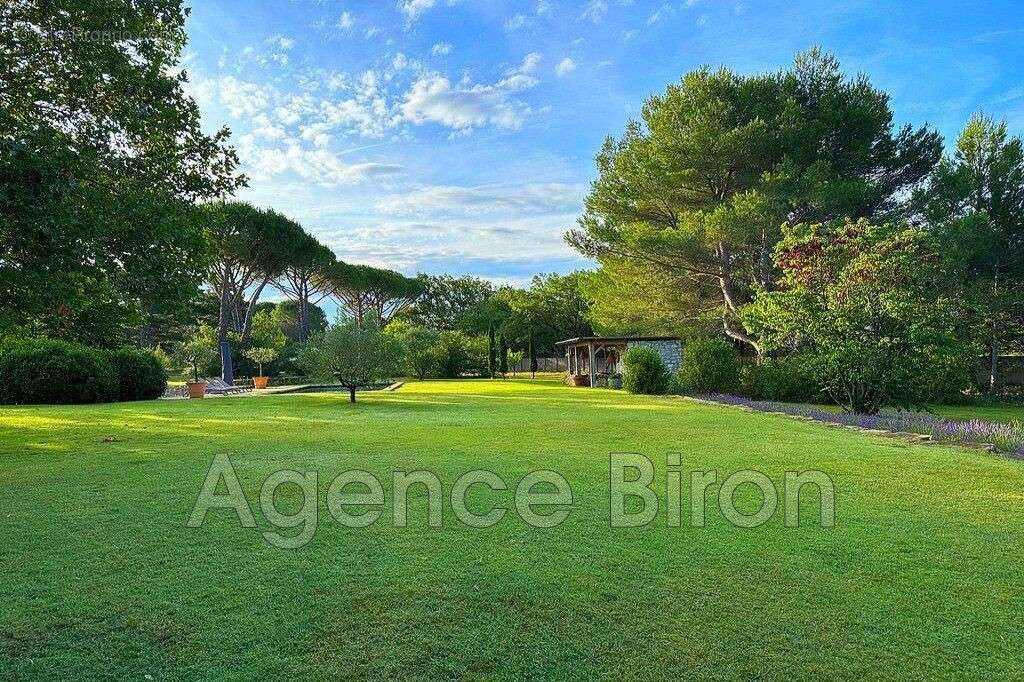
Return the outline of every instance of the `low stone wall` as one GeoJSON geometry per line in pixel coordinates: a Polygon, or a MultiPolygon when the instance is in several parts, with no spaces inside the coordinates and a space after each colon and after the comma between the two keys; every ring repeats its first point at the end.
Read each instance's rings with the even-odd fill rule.
{"type": "Polygon", "coordinates": [[[646,347],[651,348],[657,352],[668,370],[672,374],[677,373],[681,367],[682,355],[681,342],[677,340],[673,341],[629,341],[626,348],[639,347],[646,347]]]}

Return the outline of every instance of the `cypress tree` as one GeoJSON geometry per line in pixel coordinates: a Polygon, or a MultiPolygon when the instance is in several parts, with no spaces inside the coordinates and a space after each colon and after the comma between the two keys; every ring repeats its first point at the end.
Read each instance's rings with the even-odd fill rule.
{"type": "Polygon", "coordinates": [[[538,367],[534,338],[534,333],[531,328],[529,335],[529,349],[528,349],[530,361],[530,369],[533,377],[535,380],[538,367]]]}
{"type": "Polygon", "coordinates": [[[508,372],[508,349],[504,335],[502,333],[498,338],[499,365],[498,365],[500,374],[504,377],[508,372]]]}
{"type": "Polygon", "coordinates": [[[495,335],[493,325],[489,325],[488,330],[488,367],[487,369],[488,377],[494,378],[496,369],[496,358],[495,335]]]}

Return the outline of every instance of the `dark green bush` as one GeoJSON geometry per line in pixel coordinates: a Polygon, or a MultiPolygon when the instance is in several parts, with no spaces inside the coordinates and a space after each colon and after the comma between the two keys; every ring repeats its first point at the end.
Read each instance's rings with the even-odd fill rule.
{"type": "Polygon", "coordinates": [[[50,340],[28,340],[6,341],[0,353],[0,404],[81,404],[114,401],[118,395],[118,381],[114,368],[104,352],[76,344],[50,340]]]}
{"type": "Polygon", "coordinates": [[[126,401],[152,400],[160,397],[167,389],[167,374],[163,365],[153,353],[130,348],[123,348],[109,354],[109,359],[118,377],[119,387],[118,400],[126,401]]]}
{"type": "Polygon", "coordinates": [[[717,393],[734,391],[739,387],[740,369],[739,357],[732,345],[721,339],[699,339],[689,343],[684,350],[680,381],[685,390],[696,393],[717,393]]]}
{"type": "Polygon", "coordinates": [[[641,346],[630,348],[623,357],[624,368],[623,375],[623,388],[631,393],[638,394],[663,394],[668,390],[670,382],[669,374],[660,356],[654,349],[641,346]]]}
{"type": "Polygon", "coordinates": [[[821,399],[821,391],[814,380],[807,359],[796,354],[787,357],[776,359],[766,359],[760,364],[750,363],[743,368],[741,380],[743,394],[755,400],[787,402],[814,402],[821,399]]]}

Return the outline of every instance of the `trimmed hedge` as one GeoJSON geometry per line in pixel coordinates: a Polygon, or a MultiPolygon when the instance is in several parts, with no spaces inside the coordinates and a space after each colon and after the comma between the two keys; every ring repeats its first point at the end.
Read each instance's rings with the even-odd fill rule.
{"type": "Polygon", "coordinates": [[[668,390],[670,382],[669,374],[660,356],[653,348],[639,346],[628,349],[624,356],[623,388],[633,394],[663,394],[668,390]]]}
{"type": "Polygon", "coordinates": [[[807,359],[798,355],[793,355],[782,358],[763,360],[761,364],[749,364],[743,368],[741,386],[742,395],[760,401],[796,402],[803,403],[815,402],[821,398],[821,390],[814,380],[808,368],[809,363],[807,359]]]}
{"type": "Polygon", "coordinates": [[[28,339],[24,340],[5,341],[0,349],[0,404],[87,404],[116,400],[119,392],[119,384],[116,372],[106,353],[77,344],[43,339],[28,339]]]}
{"type": "Polygon", "coordinates": [[[698,393],[725,393],[734,391],[739,384],[740,374],[740,366],[739,357],[732,345],[721,339],[699,339],[688,344],[685,349],[679,377],[681,384],[686,391],[698,393]]]}
{"type": "Polygon", "coordinates": [[[167,387],[167,374],[166,369],[154,353],[130,348],[123,348],[108,354],[119,380],[118,400],[123,401],[155,400],[163,395],[167,387]]]}

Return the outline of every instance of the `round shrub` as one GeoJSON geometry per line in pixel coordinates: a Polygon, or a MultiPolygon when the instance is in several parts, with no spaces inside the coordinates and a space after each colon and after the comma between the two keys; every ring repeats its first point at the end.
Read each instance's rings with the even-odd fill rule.
{"type": "Polygon", "coordinates": [[[759,364],[749,364],[742,369],[742,393],[755,400],[786,402],[814,402],[820,395],[820,390],[813,378],[808,359],[796,354],[782,358],[774,359],[766,359],[759,364]]]}
{"type": "Polygon", "coordinates": [[[732,345],[721,339],[701,339],[689,343],[685,348],[680,376],[680,381],[685,390],[697,393],[717,393],[734,391],[739,386],[740,368],[738,355],[732,345]]]}
{"type": "Polygon", "coordinates": [[[126,401],[153,400],[163,395],[167,387],[167,372],[161,361],[153,352],[124,348],[109,354],[109,359],[117,374],[119,385],[118,400],[126,401]]]}
{"type": "Polygon", "coordinates": [[[82,404],[113,401],[118,397],[118,381],[114,368],[103,352],[76,344],[50,340],[21,340],[6,343],[0,354],[0,404],[82,404]]]}
{"type": "Polygon", "coordinates": [[[643,346],[630,348],[623,357],[624,368],[623,375],[623,388],[632,394],[663,394],[668,390],[670,379],[668,372],[660,356],[654,349],[643,346]]]}

